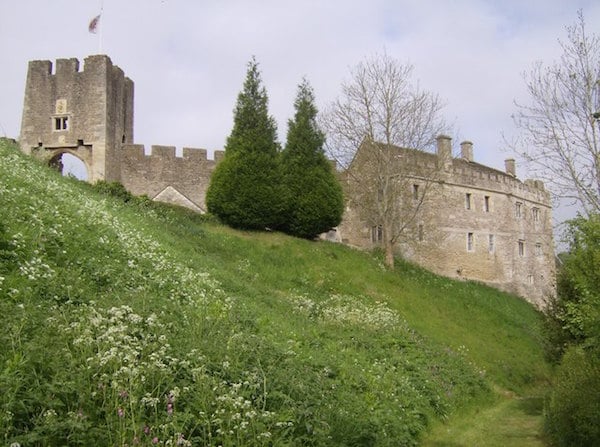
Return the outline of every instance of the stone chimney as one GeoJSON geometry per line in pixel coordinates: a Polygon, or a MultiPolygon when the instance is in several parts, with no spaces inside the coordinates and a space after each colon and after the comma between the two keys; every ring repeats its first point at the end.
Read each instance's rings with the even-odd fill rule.
{"type": "Polygon", "coordinates": [[[440,135],[436,138],[437,142],[437,147],[438,165],[445,170],[449,170],[451,166],[452,162],[452,148],[451,137],[444,135],[440,135]]]}
{"type": "Polygon", "coordinates": [[[473,162],[473,143],[469,141],[464,141],[460,144],[461,148],[461,155],[462,159],[469,162],[473,162]]]}
{"type": "Polygon", "coordinates": [[[516,163],[514,159],[506,159],[505,162],[505,169],[506,173],[514,177],[516,177],[516,163]]]}

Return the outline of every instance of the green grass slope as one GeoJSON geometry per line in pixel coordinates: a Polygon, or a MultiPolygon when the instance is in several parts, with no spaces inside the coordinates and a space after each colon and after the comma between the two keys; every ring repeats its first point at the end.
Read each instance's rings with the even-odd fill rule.
{"type": "Polygon", "coordinates": [[[4,327],[0,334],[0,435],[2,444],[40,445],[383,446],[415,445],[428,425],[492,397],[491,388],[502,388],[521,394],[550,376],[539,345],[539,315],[522,300],[480,285],[446,280],[403,262],[395,272],[385,271],[379,256],[328,243],[313,243],[276,234],[236,232],[186,211],[137,200],[122,201],[102,194],[90,186],[61,176],[27,158],[6,140],[0,140],[0,303],[4,327]]]}

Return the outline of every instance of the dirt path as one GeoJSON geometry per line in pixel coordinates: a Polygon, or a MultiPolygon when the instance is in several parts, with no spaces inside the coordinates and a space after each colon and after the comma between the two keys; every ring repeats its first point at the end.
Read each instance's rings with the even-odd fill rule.
{"type": "Polygon", "coordinates": [[[505,396],[498,398],[495,404],[451,419],[445,423],[434,426],[424,439],[421,445],[425,447],[496,447],[542,447],[546,446],[541,437],[543,398],[539,397],[527,397],[525,398],[505,396]]]}

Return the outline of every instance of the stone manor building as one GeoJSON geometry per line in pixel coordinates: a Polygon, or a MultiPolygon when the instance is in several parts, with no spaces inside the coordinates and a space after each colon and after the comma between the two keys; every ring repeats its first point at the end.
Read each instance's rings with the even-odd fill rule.
{"type": "MultiPolygon", "coordinates": [[[[397,251],[404,257],[428,269],[445,276],[479,281],[524,297],[538,307],[543,307],[545,300],[555,291],[555,265],[550,195],[541,181],[533,180],[520,181],[516,176],[515,160],[510,159],[505,162],[505,172],[474,162],[473,143],[466,141],[461,144],[461,156],[453,158],[451,140],[448,136],[438,136],[436,154],[393,146],[385,149],[393,154],[385,160],[403,177],[402,190],[396,199],[410,205],[403,212],[410,214],[410,206],[419,207],[397,243],[397,251]]],[[[360,204],[353,205],[353,188],[346,188],[348,203],[343,220],[338,229],[338,236],[344,243],[363,248],[371,248],[383,245],[381,223],[359,213],[360,204]]],[[[383,145],[371,142],[363,142],[345,176],[347,185],[353,170],[362,169],[383,145]]]]}

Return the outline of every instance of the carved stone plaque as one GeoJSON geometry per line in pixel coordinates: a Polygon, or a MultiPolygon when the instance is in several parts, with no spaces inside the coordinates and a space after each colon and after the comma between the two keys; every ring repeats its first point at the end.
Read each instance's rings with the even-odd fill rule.
{"type": "Polygon", "coordinates": [[[57,114],[61,114],[66,113],[67,109],[67,103],[66,99],[59,99],[56,101],[55,112],[57,114]]]}

